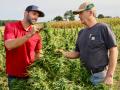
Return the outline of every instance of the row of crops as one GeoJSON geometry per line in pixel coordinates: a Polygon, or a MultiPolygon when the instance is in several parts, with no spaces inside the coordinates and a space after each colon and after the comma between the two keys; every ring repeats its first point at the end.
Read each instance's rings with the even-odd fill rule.
{"type": "MultiPolygon", "coordinates": [[[[68,28],[79,28],[84,26],[79,22],[81,21],[60,21],[58,22],[49,22],[48,25],[49,28],[63,28],[61,29],[68,28]]],[[[104,19],[97,19],[98,22],[102,22],[107,23],[110,25],[114,27],[115,26],[119,26],[120,24],[120,18],[108,18],[110,19],[106,18],[102,18],[104,19]]]]}
{"type": "MultiPolygon", "coordinates": [[[[89,79],[90,74],[87,71],[81,64],[79,59],[75,59],[71,60],[64,57],[60,53],[55,50],[60,49],[62,49],[70,51],[74,49],[76,39],[79,31],[83,26],[81,24],[81,27],[67,28],[58,28],[52,27],[52,23],[48,23],[45,29],[41,33],[43,41],[43,45],[42,56],[40,60],[35,61],[35,63],[29,67],[28,71],[30,75],[30,79],[23,81],[15,80],[13,86],[13,90],[109,90],[107,86],[101,85],[94,87],[93,86],[90,82],[89,79]]],[[[8,90],[7,85],[7,79],[5,73],[4,67],[5,59],[5,55],[2,36],[3,34],[3,30],[0,30],[1,31],[0,40],[0,66],[2,66],[2,70],[0,73],[0,90],[8,90]]],[[[120,26],[117,24],[111,24],[113,20],[114,19],[110,20],[112,21],[108,20],[112,26],[112,28],[116,36],[118,44],[118,48],[119,47],[120,41],[120,26]]],[[[116,74],[114,78],[115,82],[117,82],[120,80],[120,73],[118,69],[119,69],[118,67],[116,74]]],[[[114,88],[113,90],[119,90],[119,85],[116,84],[118,83],[115,83],[114,88]]],[[[58,24],[59,23],[56,23],[56,27],[58,24]]],[[[70,24],[68,21],[67,24],[70,24]]],[[[120,21],[119,18],[118,21],[120,21]]]]}

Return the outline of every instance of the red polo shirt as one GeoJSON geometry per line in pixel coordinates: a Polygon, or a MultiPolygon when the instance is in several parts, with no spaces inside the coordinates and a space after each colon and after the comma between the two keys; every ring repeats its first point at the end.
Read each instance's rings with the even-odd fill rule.
{"type": "MultiPolygon", "coordinates": [[[[37,33],[29,39],[22,45],[14,49],[10,50],[9,51],[6,47],[6,73],[11,76],[22,77],[26,77],[27,72],[27,68],[30,64],[34,62],[35,51],[39,50],[43,47],[42,46],[41,40],[42,42],[40,35],[38,35],[37,33]]],[[[19,38],[27,34],[29,30],[30,32],[31,28],[31,26],[28,31],[25,30],[22,25],[21,21],[16,21],[18,22],[14,22],[6,24],[5,29],[4,36],[4,40],[8,40],[12,39],[19,38]]]]}

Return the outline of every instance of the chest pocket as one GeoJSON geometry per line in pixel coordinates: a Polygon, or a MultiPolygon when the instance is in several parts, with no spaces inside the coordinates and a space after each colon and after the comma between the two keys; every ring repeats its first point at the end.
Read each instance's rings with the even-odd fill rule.
{"type": "Polygon", "coordinates": [[[103,46],[103,42],[96,40],[90,40],[88,43],[88,47],[92,48],[93,50],[95,48],[99,48],[103,46]]]}
{"type": "Polygon", "coordinates": [[[101,37],[95,36],[94,35],[90,37],[88,41],[88,47],[92,48],[90,49],[98,48],[102,48],[104,45],[104,41],[103,41],[99,38],[101,37]]]}

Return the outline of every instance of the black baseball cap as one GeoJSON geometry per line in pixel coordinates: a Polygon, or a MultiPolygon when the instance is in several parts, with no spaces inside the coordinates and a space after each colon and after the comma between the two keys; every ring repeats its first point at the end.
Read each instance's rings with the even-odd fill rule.
{"type": "Polygon", "coordinates": [[[27,11],[35,11],[39,13],[39,17],[44,17],[45,15],[39,8],[39,7],[35,5],[31,5],[29,6],[24,10],[27,11]]]}

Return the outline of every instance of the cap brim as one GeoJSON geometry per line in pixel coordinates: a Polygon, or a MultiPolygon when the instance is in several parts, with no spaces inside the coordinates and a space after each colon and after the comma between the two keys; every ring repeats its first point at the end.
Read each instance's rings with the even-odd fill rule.
{"type": "Polygon", "coordinates": [[[44,17],[45,15],[42,11],[36,10],[32,10],[38,12],[39,13],[39,17],[44,17]]]}
{"type": "Polygon", "coordinates": [[[86,9],[83,9],[79,10],[73,11],[73,14],[76,15],[84,11],[86,9]]]}

